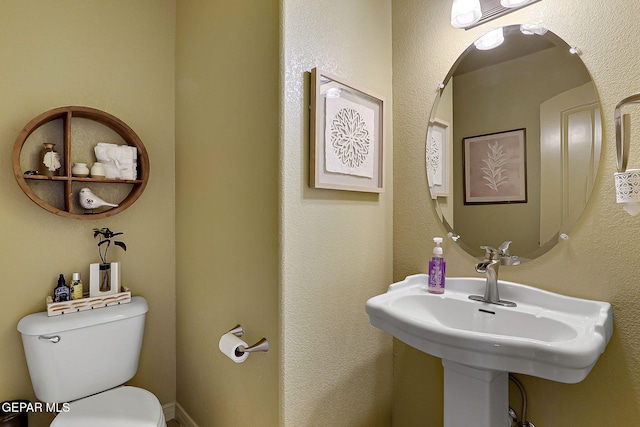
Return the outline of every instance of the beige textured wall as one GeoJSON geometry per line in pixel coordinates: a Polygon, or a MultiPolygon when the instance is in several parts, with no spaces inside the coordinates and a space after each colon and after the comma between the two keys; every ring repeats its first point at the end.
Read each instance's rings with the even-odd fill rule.
{"type": "MultiPolygon", "coordinates": [[[[537,425],[584,425],[589,426],[634,425],[640,415],[640,316],[637,303],[640,297],[637,253],[640,249],[640,218],[627,215],[616,203],[612,175],[615,170],[615,147],[612,111],[619,100],[637,91],[640,86],[640,59],[634,54],[640,41],[640,30],[634,21],[640,13],[640,4],[634,0],[610,2],[567,0],[562,2],[543,1],[470,31],[456,30],[449,26],[450,0],[404,0],[393,2],[394,84],[394,139],[403,143],[395,143],[394,192],[394,279],[399,280],[409,274],[424,272],[431,249],[431,237],[443,230],[427,198],[423,154],[427,120],[439,84],[459,54],[481,34],[498,26],[523,22],[537,23],[548,28],[582,50],[582,58],[591,72],[601,98],[604,117],[604,143],[602,165],[592,198],[582,218],[570,234],[570,240],[562,243],[540,258],[525,265],[501,269],[501,277],[573,296],[610,301],[616,317],[614,335],[607,349],[587,379],[575,386],[520,375],[528,394],[528,418],[537,425]]],[[[439,360],[396,342],[394,364],[394,425],[442,425],[442,369],[439,360]]],[[[448,259],[447,272],[453,276],[474,276],[473,259],[448,241],[444,248],[448,259]]],[[[631,166],[640,167],[640,150],[634,150],[632,142],[631,166]]],[[[515,408],[519,408],[519,399],[511,399],[515,408]]],[[[637,128],[633,140],[640,138],[637,128]]]]}
{"type": "Polygon", "coordinates": [[[177,107],[176,159],[177,215],[177,343],[178,401],[199,426],[279,425],[279,401],[278,230],[278,91],[279,85],[278,4],[276,0],[243,2],[223,0],[201,1],[177,1],[177,107]],[[251,355],[243,364],[236,364],[218,351],[219,337],[238,323],[244,327],[246,341],[251,345],[265,335],[271,344],[270,352],[251,355]]]}
{"type": "Polygon", "coordinates": [[[146,297],[150,305],[140,368],[132,383],[154,392],[163,404],[175,400],[175,345],[174,178],[174,1],[143,0],[134,2],[123,0],[94,1],[68,0],[49,2],[30,0],[5,0],[0,5],[0,55],[3,59],[0,83],[0,165],[0,223],[3,293],[3,308],[0,312],[0,399],[34,398],[19,335],[15,327],[21,316],[44,309],[44,297],[52,292],[59,272],[70,280],[72,272],[79,271],[88,287],[88,264],[99,260],[92,228],[102,226],[125,232],[126,253],[117,248],[110,251],[110,260],[122,262],[122,280],[135,294],[146,297]],[[47,110],[64,105],[83,105],[105,110],[129,124],[141,138],[149,154],[151,166],[150,180],[144,193],[132,207],[114,217],[102,220],[77,220],[60,217],[38,207],[20,190],[12,174],[11,153],[17,134],[30,119],[47,110]]]}
{"type": "Polygon", "coordinates": [[[391,341],[389,336],[370,326],[364,308],[366,299],[384,291],[392,276],[392,157],[393,151],[391,93],[391,5],[389,0],[330,0],[319,2],[284,0],[283,5],[283,134],[281,144],[282,238],[281,283],[283,353],[282,358],[283,426],[386,426],[390,425],[391,341]],[[387,97],[385,144],[386,192],[380,195],[312,189],[308,185],[308,159],[309,73],[314,66],[387,97]]]}

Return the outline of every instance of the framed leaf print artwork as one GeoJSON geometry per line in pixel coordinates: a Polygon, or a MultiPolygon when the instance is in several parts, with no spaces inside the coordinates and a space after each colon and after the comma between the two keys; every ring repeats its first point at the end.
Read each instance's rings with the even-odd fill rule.
{"type": "Polygon", "coordinates": [[[310,154],[310,186],[316,188],[383,193],[383,140],[384,98],[345,82],[314,67],[311,78],[310,154]]]}
{"type": "Polygon", "coordinates": [[[524,128],[492,134],[463,138],[464,205],[474,204],[527,203],[526,154],[526,133],[524,128]]]}

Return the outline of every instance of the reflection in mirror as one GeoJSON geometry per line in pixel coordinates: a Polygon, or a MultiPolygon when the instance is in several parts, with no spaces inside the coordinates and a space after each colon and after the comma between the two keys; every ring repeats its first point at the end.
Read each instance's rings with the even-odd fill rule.
{"type": "Polygon", "coordinates": [[[428,129],[426,153],[429,188],[436,210],[447,230],[454,236],[461,236],[456,242],[475,258],[484,254],[479,246],[488,245],[497,248],[505,241],[511,241],[510,254],[523,262],[540,256],[557,244],[560,233],[568,233],[583,212],[595,182],[601,151],[601,114],[595,86],[585,65],[573,49],[555,34],[542,28],[514,25],[503,28],[503,42],[491,50],[479,50],[473,44],[463,53],[450,70],[433,108],[428,129]],[[506,133],[523,129],[525,150],[512,150],[509,145],[516,143],[500,136],[506,133]],[[507,196],[510,190],[509,180],[519,182],[519,191],[526,191],[525,202],[510,202],[507,196]],[[480,141],[485,145],[475,145],[471,152],[469,142],[480,141]],[[488,198],[476,198],[468,191],[475,191],[488,198]],[[471,190],[464,186],[465,177],[472,183],[471,190]],[[468,203],[470,200],[488,200],[480,203],[468,203]],[[465,162],[464,145],[468,150],[465,162]]]}

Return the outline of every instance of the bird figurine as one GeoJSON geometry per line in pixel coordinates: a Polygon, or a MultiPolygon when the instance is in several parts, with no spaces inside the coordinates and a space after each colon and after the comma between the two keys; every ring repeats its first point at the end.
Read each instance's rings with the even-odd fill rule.
{"type": "Polygon", "coordinates": [[[117,207],[118,205],[104,201],[104,200],[94,194],[90,189],[85,187],[80,190],[79,195],[79,204],[84,208],[93,212],[94,209],[104,206],[117,207]]]}

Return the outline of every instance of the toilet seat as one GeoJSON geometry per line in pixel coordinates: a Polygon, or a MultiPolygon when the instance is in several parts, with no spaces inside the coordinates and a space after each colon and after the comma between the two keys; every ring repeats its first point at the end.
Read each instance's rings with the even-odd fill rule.
{"type": "Polygon", "coordinates": [[[50,426],[55,427],[111,427],[116,426],[139,427],[165,427],[166,425],[162,408],[156,396],[146,390],[130,386],[123,386],[69,403],[69,411],[58,414],[50,426]]]}

